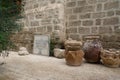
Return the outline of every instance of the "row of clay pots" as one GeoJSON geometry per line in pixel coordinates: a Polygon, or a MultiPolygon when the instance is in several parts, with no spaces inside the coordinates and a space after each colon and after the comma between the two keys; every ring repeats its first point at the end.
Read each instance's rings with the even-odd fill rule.
{"type": "MultiPolygon", "coordinates": [[[[54,52],[57,53],[58,57],[57,55],[58,58],[62,58],[65,57],[66,63],[69,65],[78,66],[82,64],[83,58],[84,57],[87,62],[94,63],[99,63],[100,61],[105,65],[111,67],[119,67],[120,65],[120,51],[112,50],[103,50],[102,46],[99,40],[96,39],[92,40],[87,40],[84,44],[82,49],[82,43],[83,42],[74,40],[68,39],[70,40],[65,41],[65,50],[54,49],[54,52]]],[[[56,54],[54,55],[56,56],[56,54]]]]}

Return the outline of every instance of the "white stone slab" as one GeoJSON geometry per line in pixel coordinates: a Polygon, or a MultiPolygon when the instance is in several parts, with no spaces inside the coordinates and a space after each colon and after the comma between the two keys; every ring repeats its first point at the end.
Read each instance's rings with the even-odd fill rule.
{"type": "Polygon", "coordinates": [[[50,40],[48,35],[34,35],[34,40],[33,49],[33,53],[39,55],[49,56],[49,44],[50,40]]]}

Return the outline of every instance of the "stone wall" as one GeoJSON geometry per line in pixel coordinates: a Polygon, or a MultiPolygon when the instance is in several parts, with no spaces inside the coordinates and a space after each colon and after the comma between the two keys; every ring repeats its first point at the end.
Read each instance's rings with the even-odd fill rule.
{"type": "Polygon", "coordinates": [[[120,48],[120,0],[66,0],[65,12],[66,16],[66,30],[67,38],[70,37],[74,39],[80,40],[85,35],[100,35],[103,42],[104,47],[109,47],[120,48]]]}
{"type": "MultiPolygon", "coordinates": [[[[65,1],[63,0],[25,0],[24,13],[23,12],[24,17],[25,18],[21,19],[20,24],[22,24],[24,27],[22,32],[15,34],[18,36],[14,36],[13,39],[15,43],[18,47],[23,46],[28,48],[28,49],[30,53],[33,49],[32,50],[33,44],[33,38],[34,34],[50,34],[50,37],[54,32],[59,30],[60,38],[60,39],[62,42],[65,38],[65,19],[64,19],[65,17],[64,12],[65,14],[64,9],[65,1]],[[27,45],[28,43],[23,43],[26,41],[25,37],[22,37],[20,36],[24,36],[27,35],[32,36],[28,39],[32,39],[31,44],[27,45]],[[18,39],[16,38],[19,37],[20,37],[22,38],[18,39]],[[29,34],[30,33],[32,34],[29,34]]],[[[27,41],[29,42],[29,40],[27,41]]]]}
{"type": "Polygon", "coordinates": [[[65,23],[64,19],[65,21],[64,17],[65,19],[64,14],[64,0],[26,0],[25,11],[25,17],[23,21],[23,23],[25,27],[24,26],[25,30],[27,30],[35,33],[44,34],[50,34],[56,30],[60,30],[61,34],[62,32],[61,36],[63,36],[60,38],[64,38],[65,36],[65,27],[64,23],[65,23]]]}
{"type": "Polygon", "coordinates": [[[11,36],[11,40],[14,42],[15,46],[13,50],[18,51],[20,47],[26,47],[29,52],[32,53],[33,47],[33,38],[34,36],[32,32],[28,31],[22,31],[18,33],[15,33],[15,34],[11,36]]]}
{"type": "MultiPolygon", "coordinates": [[[[120,48],[120,0],[26,0],[25,10],[24,15],[24,19],[21,20],[21,24],[22,23],[24,27],[23,31],[30,33],[32,33],[32,37],[37,33],[38,34],[51,34],[57,30],[61,31],[60,32],[60,37],[64,42],[64,39],[68,38],[72,38],[78,40],[83,39],[83,36],[88,35],[99,35],[101,36],[101,40],[103,43],[104,47],[109,48],[120,48]]],[[[25,39],[23,38],[20,43],[23,44],[25,39]]],[[[31,44],[31,47],[29,44],[29,50],[31,50],[33,46],[31,44]]],[[[25,34],[21,34],[19,35],[23,35],[25,34]]],[[[34,39],[33,38],[29,38],[32,39],[34,39]]],[[[30,43],[32,44],[32,42],[30,43]]],[[[27,46],[27,43],[26,44],[27,46]]]]}

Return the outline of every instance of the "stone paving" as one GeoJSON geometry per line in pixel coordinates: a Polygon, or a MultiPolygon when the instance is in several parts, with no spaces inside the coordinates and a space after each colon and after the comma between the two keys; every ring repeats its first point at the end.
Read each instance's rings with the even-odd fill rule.
{"type": "Polygon", "coordinates": [[[75,67],[66,65],[64,59],[59,59],[51,57],[42,56],[34,55],[20,56],[15,53],[12,52],[8,58],[6,60],[6,64],[0,65],[0,80],[120,80],[120,68],[109,68],[100,64],[93,64],[85,63],[85,62],[80,66],[75,67]]]}

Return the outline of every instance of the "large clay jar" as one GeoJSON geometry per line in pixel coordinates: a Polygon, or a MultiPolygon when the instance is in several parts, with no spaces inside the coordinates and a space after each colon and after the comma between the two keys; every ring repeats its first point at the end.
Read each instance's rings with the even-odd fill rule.
{"type": "Polygon", "coordinates": [[[73,66],[77,66],[81,65],[81,64],[83,60],[84,52],[82,50],[79,50],[75,51],[66,51],[66,57],[65,55],[66,64],[73,66]]]}
{"type": "Polygon", "coordinates": [[[65,41],[65,56],[66,64],[74,66],[78,66],[81,65],[81,64],[83,60],[84,53],[81,49],[82,43],[83,42],[74,40],[68,39],[70,40],[65,41]]]}
{"type": "Polygon", "coordinates": [[[120,65],[120,51],[114,50],[110,50],[112,49],[108,50],[103,50],[101,54],[101,61],[105,66],[112,67],[119,67],[120,65]]]}
{"type": "Polygon", "coordinates": [[[87,62],[95,63],[99,63],[100,61],[100,55],[102,48],[101,42],[99,40],[99,36],[89,36],[85,37],[86,40],[83,46],[84,53],[85,53],[84,57],[87,62]]]}

